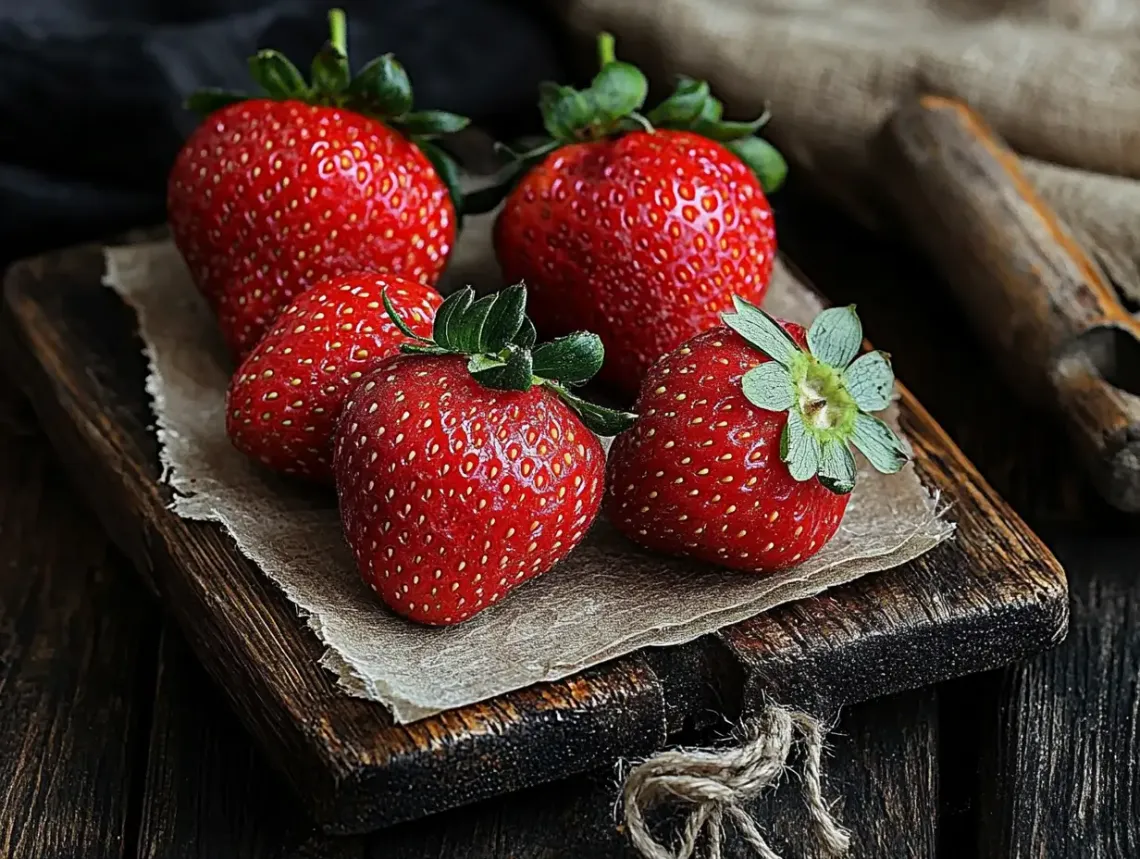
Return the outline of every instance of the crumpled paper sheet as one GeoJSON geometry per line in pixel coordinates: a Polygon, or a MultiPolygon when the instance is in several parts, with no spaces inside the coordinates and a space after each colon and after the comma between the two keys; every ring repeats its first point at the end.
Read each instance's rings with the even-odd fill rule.
{"type": "MultiPolygon", "coordinates": [[[[150,367],[147,386],[156,415],[164,477],[175,490],[174,512],[184,518],[220,521],[239,546],[286,594],[327,649],[322,662],[347,693],[383,703],[400,724],[541,682],[552,681],[643,647],[679,644],[772,608],[915,558],[951,535],[953,530],[910,466],[894,477],[881,476],[862,460],[858,483],[837,536],[818,554],[793,570],[766,577],[736,573],[651,555],[626,542],[607,522],[599,521],[578,548],[559,567],[519,588],[495,607],[456,627],[439,629],[417,626],[390,613],[361,581],[342,536],[333,491],[295,483],[265,471],[232,448],[224,432],[224,396],[232,366],[210,315],[173,244],[162,242],[107,249],[105,282],[135,308],[150,367]]],[[[499,281],[489,246],[490,215],[468,221],[442,289],[468,282],[486,289],[499,281]]],[[[821,309],[816,298],[779,266],[766,307],[776,314],[806,323],[821,309]]]]}
{"type": "Polygon", "coordinates": [[[1035,3],[1004,0],[547,0],[552,13],[585,42],[604,29],[616,34],[619,57],[638,63],[663,87],[678,73],[706,79],[732,116],[756,116],[769,106],[773,119],[764,132],[797,166],[816,175],[821,189],[869,227],[883,226],[877,169],[868,148],[879,127],[903,100],[925,91],[966,100],[1023,156],[1028,178],[1134,302],[1140,295],[1140,136],[1140,5],[1133,0],[1049,0],[1035,3]]]}

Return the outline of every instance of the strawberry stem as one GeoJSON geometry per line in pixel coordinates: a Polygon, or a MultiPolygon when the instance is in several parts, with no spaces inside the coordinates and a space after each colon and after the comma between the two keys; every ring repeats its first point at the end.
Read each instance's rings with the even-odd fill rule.
{"type": "Polygon", "coordinates": [[[615,38],[611,33],[603,32],[598,35],[597,41],[597,45],[599,64],[599,68],[602,68],[616,60],[615,47],[615,38]]]}
{"type": "Polygon", "coordinates": [[[508,149],[512,162],[494,184],[465,197],[462,210],[468,215],[492,211],[511,191],[523,174],[557,148],[576,143],[598,141],[633,132],[654,133],[655,129],[689,130],[723,144],[752,171],[767,194],[782,186],[788,166],[778,151],[770,144],[755,135],[768,120],[768,110],[755,120],[744,122],[722,119],[723,104],[711,95],[708,83],[681,76],[672,95],[647,112],[642,112],[648,91],[648,79],[635,65],[616,59],[615,37],[607,31],[597,35],[598,72],[586,89],[581,90],[547,81],[539,87],[539,108],[548,138],[529,151],[517,154],[508,149]]]}
{"type": "Polygon", "coordinates": [[[596,405],[571,392],[571,388],[585,383],[597,373],[604,361],[604,349],[599,336],[588,332],[577,332],[537,346],[534,326],[526,315],[526,288],[518,284],[476,300],[472,287],[466,287],[451,294],[437,310],[430,339],[415,334],[399,317],[385,291],[382,295],[383,305],[392,322],[412,341],[401,345],[401,350],[407,354],[460,356],[467,359],[468,373],[486,388],[508,391],[526,391],[537,385],[547,388],[577,413],[587,427],[598,435],[614,436],[631,426],[637,415],[596,405]]]}
{"type": "Polygon", "coordinates": [[[280,52],[269,50],[259,51],[249,62],[251,75],[262,92],[255,94],[209,89],[197,91],[187,98],[185,106],[203,118],[224,107],[252,99],[297,100],[313,105],[339,107],[380,120],[401,132],[428,157],[451,197],[461,227],[464,197],[459,180],[459,168],[452,157],[435,143],[438,139],[462,130],[470,123],[466,117],[438,110],[414,111],[412,88],[405,70],[389,53],[373,60],[353,75],[347,57],[347,21],[343,9],[335,8],[328,12],[329,38],[313,60],[310,81],[306,81],[300,70],[280,52]]]}
{"type": "Polygon", "coordinates": [[[330,32],[330,44],[343,56],[347,57],[347,45],[346,16],[342,9],[334,8],[329,11],[328,17],[330,32]]]}

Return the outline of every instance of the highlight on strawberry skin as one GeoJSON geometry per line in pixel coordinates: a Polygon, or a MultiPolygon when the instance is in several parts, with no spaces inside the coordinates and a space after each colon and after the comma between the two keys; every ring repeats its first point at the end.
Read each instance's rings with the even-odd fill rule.
{"type": "Polygon", "coordinates": [[[345,14],[336,8],[330,14],[330,36],[312,62],[308,78],[279,52],[264,49],[250,59],[250,73],[259,91],[250,94],[209,90],[193,94],[187,104],[204,118],[177,155],[167,182],[167,210],[172,236],[196,284],[215,313],[223,335],[237,361],[245,357],[291,300],[324,277],[338,277],[351,271],[374,271],[433,286],[440,276],[454,247],[461,208],[458,166],[439,145],[440,139],[467,126],[468,119],[447,112],[414,109],[412,88],[404,68],[390,54],[376,58],[354,72],[347,56],[345,14]]]}
{"type": "Polygon", "coordinates": [[[395,612],[418,623],[447,626],[467,620],[506,597],[515,588],[547,571],[581,542],[597,515],[604,494],[605,456],[598,436],[619,434],[633,422],[633,414],[597,406],[576,390],[596,374],[605,354],[598,336],[580,331],[540,344],[526,312],[526,288],[518,284],[479,299],[469,287],[451,294],[437,311],[431,333],[420,333],[405,324],[386,297],[392,320],[408,337],[399,355],[384,360],[360,382],[343,409],[335,439],[334,470],[344,531],[364,582],[395,612]]]}
{"type": "Polygon", "coordinates": [[[672,94],[656,106],[646,105],[648,86],[644,73],[616,56],[614,38],[604,32],[598,39],[599,71],[584,90],[549,82],[538,93],[546,135],[529,148],[505,147],[512,160],[496,183],[467,197],[465,207],[468,212],[489,211],[503,201],[494,226],[495,255],[508,282],[525,281],[532,290],[534,322],[543,336],[556,336],[585,327],[600,335],[608,355],[598,379],[631,399],[654,361],[693,336],[718,324],[721,313],[731,309],[732,293],[759,304],[769,287],[777,248],[775,222],[767,195],[782,184],[787,167],[776,148],[757,135],[768,119],[767,113],[749,121],[725,120],[722,105],[704,81],[680,77],[672,94]]]}
{"type": "Polygon", "coordinates": [[[739,297],[722,326],[700,334],[658,362],[646,378],[635,408],[640,416],[632,428],[615,440],[609,460],[607,516],[633,541],[647,548],[751,572],[772,572],[796,565],[816,553],[837,533],[858,475],[853,446],[879,472],[897,473],[909,459],[904,445],[887,424],[872,414],[890,405],[895,379],[887,356],[877,350],[860,355],[863,331],[853,306],[822,311],[808,328],[774,317],[739,297]]]}

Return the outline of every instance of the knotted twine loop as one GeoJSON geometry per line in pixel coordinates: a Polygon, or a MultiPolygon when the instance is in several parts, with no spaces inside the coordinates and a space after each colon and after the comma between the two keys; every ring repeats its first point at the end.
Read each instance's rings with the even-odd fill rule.
{"type": "Polygon", "coordinates": [[[711,859],[721,859],[726,820],[732,822],[760,859],[780,859],[743,805],[769,787],[776,784],[787,768],[793,745],[798,742],[804,750],[803,791],[812,821],[812,831],[825,856],[841,856],[850,848],[850,834],[834,819],[823,799],[821,785],[822,727],[811,715],[768,704],[759,716],[743,724],[741,744],[720,749],[681,749],[666,751],[641,763],[628,774],[623,791],[624,818],[632,844],[645,859],[688,859],[692,857],[703,832],[707,839],[706,855],[711,859]],[[691,808],[674,850],[654,839],[644,818],[649,809],[669,801],[687,803],[691,808]]]}

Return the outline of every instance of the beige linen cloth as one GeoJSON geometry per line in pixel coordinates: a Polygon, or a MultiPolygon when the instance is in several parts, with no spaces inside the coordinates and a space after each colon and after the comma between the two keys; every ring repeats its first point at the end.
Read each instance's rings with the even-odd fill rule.
{"type": "Polygon", "coordinates": [[[876,179],[866,144],[902,98],[924,91],[968,101],[1025,159],[1028,173],[1046,199],[1093,250],[1120,286],[1140,301],[1140,159],[1140,3],[1135,0],[683,0],[547,0],[568,27],[585,41],[604,28],[616,34],[619,57],[639,63],[659,85],[668,86],[678,72],[705,79],[734,116],[752,116],[769,104],[774,118],[765,132],[797,168],[811,173],[852,215],[875,227],[876,179]]]}
{"type": "MultiPolygon", "coordinates": [[[[954,529],[910,466],[895,476],[880,475],[862,460],[858,483],[837,536],[810,560],[791,570],[769,577],[747,575],[654,556],[638,550],[601,521],[575,551],[555,569],[515,590],[495,607],[458,626],[440,630],[419,626],[391,614],[361,581],[342,536],[334,494],[268,473],[233,449],[224,432],[224,396],[232,368],[214,322],[173,245],[165,242],[107,249],[105,282],[135,308],[150,367],[146,388],[153,399],[164,475],[177,494],[172,509],[183,517],[218,521],[231,533],[239,549],[279,585],[327,649],[323,661],[345,692],[384,703],[398,722],[407,722],[544,681],[556,680],[640,648],[681,643],[773,607],[906,562],[948,538],[954,529]]],[[[444,291],[467,282],[485,290],[501,284],[489,242],[491,215],[469,220],[447,270],[444,291]]],[[[821,309],[816,297],[779,266],[766,303],[772,312],[804,323],[821,309]]]]}

